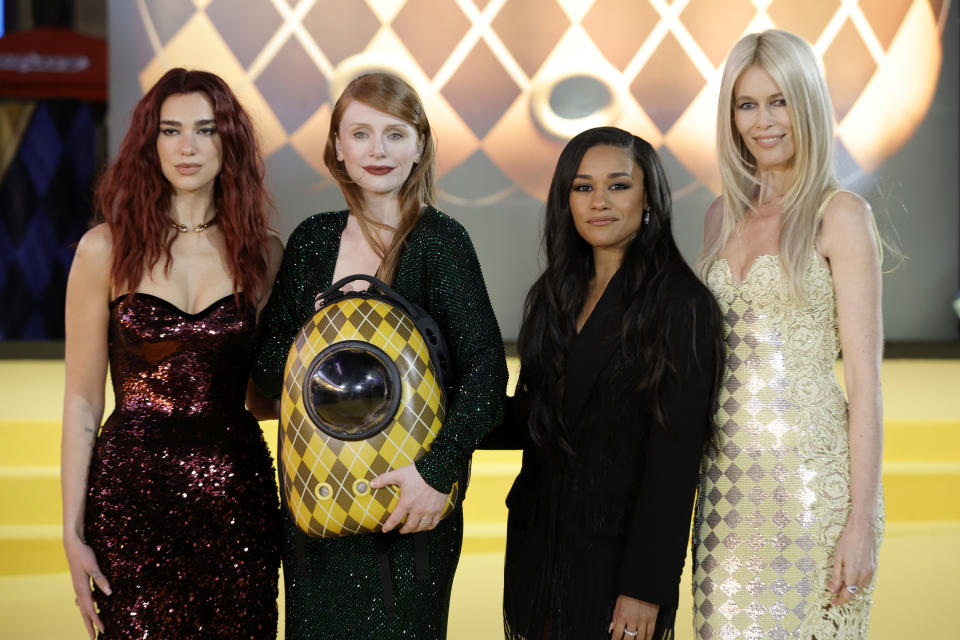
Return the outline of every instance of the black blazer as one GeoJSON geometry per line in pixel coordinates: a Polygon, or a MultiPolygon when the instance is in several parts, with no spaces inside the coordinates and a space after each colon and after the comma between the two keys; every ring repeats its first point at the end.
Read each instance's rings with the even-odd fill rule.
{"type": "Polygon", "coordinates": [[[505,623],[508,637],[541,638],[548,623],[552,640],[610,637],[607,630],[617,596],[622,594],[660,605],[661,611],[656,639],[673,626],[703,443],[710,431],[719,339],[719,314],[712,296],[690,273],[672,293],[668,341],[677,376],[666,375],[659,391],[667,426],[655,426],[636,388],[639,364],[629,362],[622,352],[620,334],[624,310],[623,279],[618,272],[568,350],[561,409],[576,453],[575,459],[559,459],[531,442],[526,427],[510,407],[507,421],[483,442],[485,448],[524,448],[522,468],[506,500],[509,511],[504,594],[505,623]]]}

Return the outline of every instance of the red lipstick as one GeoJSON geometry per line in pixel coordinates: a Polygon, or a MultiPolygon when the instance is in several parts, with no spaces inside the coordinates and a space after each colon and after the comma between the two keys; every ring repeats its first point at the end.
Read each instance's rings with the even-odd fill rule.
{"type": "Polygon", "coordinates": [[[371,174],[380,176],[385,175],[393,171],[395,167],[388,166],[371,165],[362,167],[366,172],[371,174]]]}
{"type": "Polygon", "coordinates": [[[194,163],[183,163],[175,165],[176,171],[182,175],[193,175],[201,169],[201,165],[194,163]]]}

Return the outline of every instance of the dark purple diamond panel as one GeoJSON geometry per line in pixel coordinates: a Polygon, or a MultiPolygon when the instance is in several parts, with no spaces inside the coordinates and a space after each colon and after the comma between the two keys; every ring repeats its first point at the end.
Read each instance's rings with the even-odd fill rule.
{"type": "Polygon", "coordinates": [[[88,227],[92,217],[91,208],[92,184],[96,172],[98,143],[103,121],[103,106],[77,101],[37,101],[29,124],[24,132],[15,156],[0,179],[0,330],[0,340],[55,340],[64,338],[63,315],[66,282],[76,243],[88,227]]]}

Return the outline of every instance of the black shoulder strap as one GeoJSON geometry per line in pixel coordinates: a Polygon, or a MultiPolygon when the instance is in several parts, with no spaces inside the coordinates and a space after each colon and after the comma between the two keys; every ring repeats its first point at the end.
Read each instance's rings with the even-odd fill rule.
{"type": "Polygon", "coordinates": [[[369,298],[382,300],[396,307],[408,316],[417,328],[426,343],[437,374],[440,388],[446,393],[454,378],[453,363],[448,347],[436,322],[424,309],[401,295],[379,279],[366,274],[355,274],[346,276],[335,282],[326,290],[317,297],[318,306],[324,306],[349,297],[369,298]],[[367,282],[370,286],[369,290],[344,292],[341,287],[358,280],[367,282]]]}
{"type": "Polygon", "coordinates": [[[389,619],[396,617],[396,601],[393,586],[393,580],[390,555],[390,538],[387,534],[375,533],[374,538],[376,553],[381,579],[384,612],[384,616],[389,619]]]}

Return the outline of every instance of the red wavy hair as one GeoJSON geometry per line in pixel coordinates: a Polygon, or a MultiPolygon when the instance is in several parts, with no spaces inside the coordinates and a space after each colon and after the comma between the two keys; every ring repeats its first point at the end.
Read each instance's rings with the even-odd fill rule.
{"type": "Polygon", "coordinates": [[[213,73],[175,68],[169,71],[146,93],[133,110],[130,127],[122,142],[116,158],[99,180],[94,195],[95,210],[102,216],[112,232],[113,253],[110,277],[116,291],[134,292],[145,272],[149,273],[161,258],[165,259],[164,271],[168,274],[172,261],[171,246],[177,233],[171,231],[173,220],[170,212],[173,189],[162,173],[156,146],[161,106],[170,95],[201,92],[210,99],[222,150],[221,169],[214,184],[214,204],[219,225],[225,238],[226,258],[234,283],[234,293],[242,291],[255,298],[262,289],[266,275],[266,263],[263,251],[269,229],[268,218],[269,199],[264,187],[264,165],[251,121],[226,83],[213,73]]]}

